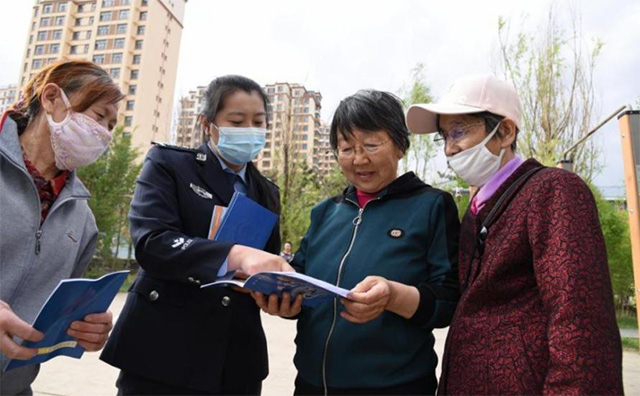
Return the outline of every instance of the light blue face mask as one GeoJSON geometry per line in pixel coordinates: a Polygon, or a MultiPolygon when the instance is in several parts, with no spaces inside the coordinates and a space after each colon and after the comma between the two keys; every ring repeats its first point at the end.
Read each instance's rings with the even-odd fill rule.
{"type": "Polygon", "coordinates": [[[251,128],[229,127],[218,127],[213,125],[219,132],[219,136],[218,143],[214,146],[210,140],[210,147],[217,151],[223,159],[232,164],[237,165],[243,165],[255,159],[264,147],[266,142],[266,128],[251,128]]]}

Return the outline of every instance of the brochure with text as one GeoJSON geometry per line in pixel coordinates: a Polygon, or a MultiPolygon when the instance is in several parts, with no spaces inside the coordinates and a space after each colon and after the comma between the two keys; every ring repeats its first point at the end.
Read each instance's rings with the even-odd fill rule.
{"type": "Polygon", "coordinates": [[[330,301],[337,297],[341,297],[346,298],[349,291],[329,283],[304,274],[292,272],[263,272],[252,275],[245,280],[233,279],[223,279],[207,284],[201,286],[201,288],[224,285],[242,287],[265,294],[277,294],[281,296],[283,292],[290,292],[294,299],[300,293],[304,296],[303,305],[308,306],[315,306],[324,302],[330,301]]]}
{"type": "Polygon", "coordinates": [[[11,360],[6,367],[5,371],[24,366],[41,363],[60,355],[65,355],[75,358],[80,358],[85,350],[78,345],[74,337],[67,335],[70,324],[74,321],[81,320],[88,314],[105,312],[110,305],[129,273],[129,270],[110,273],[103,276],[98,279],[69,279],[61,280],[45,302],[32,326],[46,335],[41,342],[23,341],[22,345],[29,348],[38,348],[38,354],[29,360],[11,360]]]}

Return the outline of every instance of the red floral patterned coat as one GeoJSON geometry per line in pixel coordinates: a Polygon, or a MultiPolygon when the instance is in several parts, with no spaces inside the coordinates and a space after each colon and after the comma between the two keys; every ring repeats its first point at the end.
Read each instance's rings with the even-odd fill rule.
{"type": "Polygon", "coordinates": [[[476,257],[470,264],[470,257],[479,227],[502,193],[521,175],[540,164],[531,158],[521,165],[499,189],[476,216],[467,211],[461,229],[459,266],[462,294],[446,342],[441,380],[438,394],[564,394],[622,394],[621,343],[614,312],[610,279],[604,242],[593,197],[585,183],[577,175],[555,168],[544,169],[533,175],[513,198],[507,208],[489,229],[482,261],[476,257]]]}

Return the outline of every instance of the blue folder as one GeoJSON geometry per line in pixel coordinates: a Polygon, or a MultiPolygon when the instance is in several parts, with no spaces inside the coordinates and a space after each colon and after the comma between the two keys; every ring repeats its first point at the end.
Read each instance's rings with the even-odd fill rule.
{"type": "Polygon", "coordinates": [[[278,216],[274,213],[255,202],[243,194],[235,192],[225,213],[219,228],[213,239],[217,241],[230,242],[263,250],[269,238],[277,221],[278,216]]]}
{"type": "Polygon", "coordinates": [[[6,367],[5,371],[24,366],[41,363],[59,355],[65,355],[75,358],[80,358],[85,350],[78,345],[74,337],[69,336],[66,332],[73,321],[81,320],[88,314],[106,312],[129,272],[128,270],[107,274],[98,279],[67,279],[60,281],[41,309],[32,326],[45,334],[45,338],[39,342],[24,341],[22,345],[31,348],[38,348],[38,354],[29,360],[11,360],[6,367]]]}

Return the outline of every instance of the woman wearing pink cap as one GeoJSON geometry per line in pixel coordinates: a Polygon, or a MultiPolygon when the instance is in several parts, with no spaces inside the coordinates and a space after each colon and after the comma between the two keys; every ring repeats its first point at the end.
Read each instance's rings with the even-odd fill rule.
{"type": "Polygon", "coordinates": [[[479,189],[462,221],[459,250],[461,298],[450,328],[444,355],[439,394],[622,394],[620,335],[615,320],[610,279],[604,242],[593,197],[587,186],[577,175],[555,168],[546,168],[534,159],[524,160],[516,155],[516,138],[521,125],[521,105],[516,91],[510,84],[489,76],[469,76],[456,81],[440,103],[412,105],[407,114],[408,128],[415,133],[437,133],[444,144],[449,166],[464,180],[479,189]]]}

